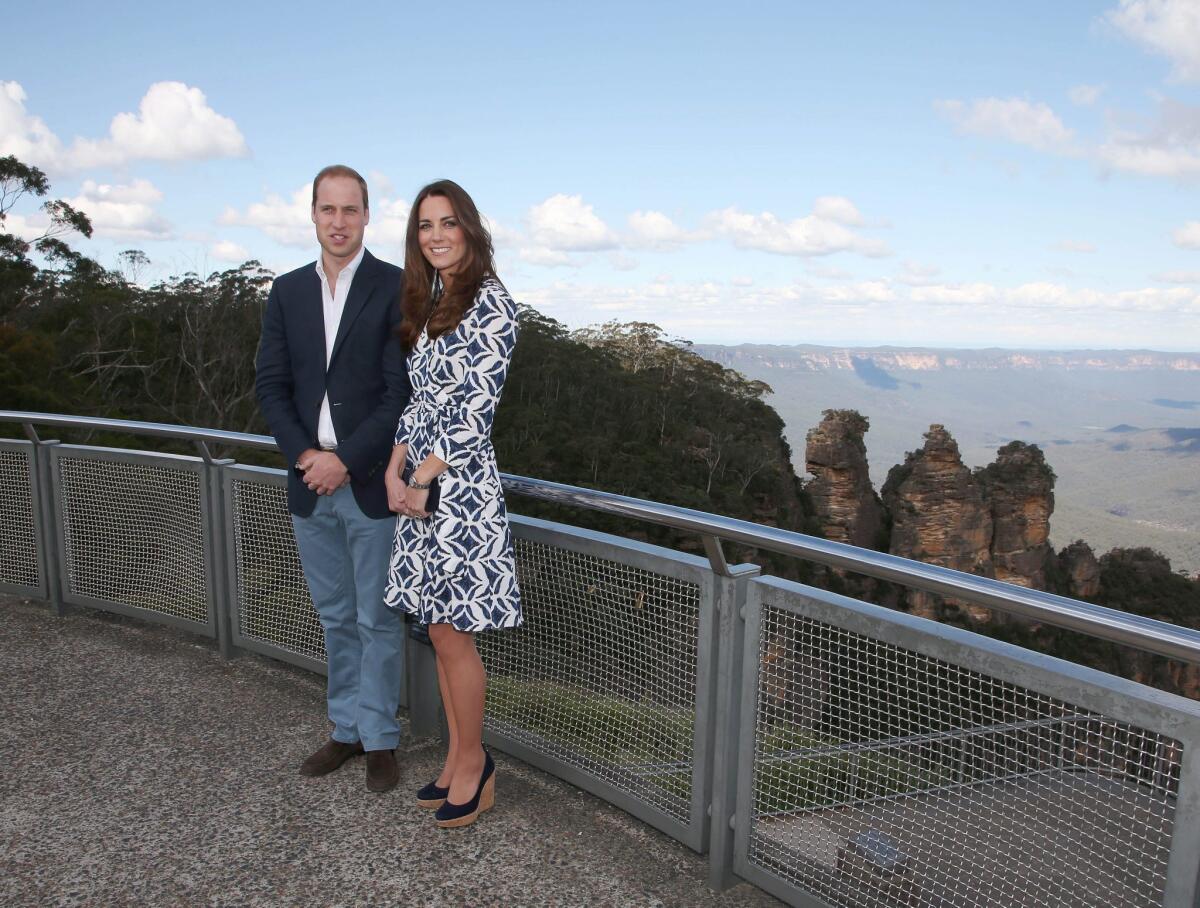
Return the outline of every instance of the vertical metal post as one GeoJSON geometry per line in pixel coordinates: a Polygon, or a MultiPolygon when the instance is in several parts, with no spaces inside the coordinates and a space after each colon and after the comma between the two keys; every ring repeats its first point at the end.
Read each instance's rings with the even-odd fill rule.
{"type": "Polygon", "coordinates": [[[744,564],[729,568],[729,576],[719,578],[716,585],[719,626],[716,642],[717,669],[716,674],[715,720],[713,727],[712,791],[709,848],[709,885],[720,892],[736,883],[733,868],[734,846],[733,820],[736,806],[742,693],[745,629],[743,612],[749,581],[760,574],[759,566],[744,564]]]}
{"type": "Polygon", "coordinates": [[[1166,881],[1163,904],[1167,908],[1194,908],[1200,904],[1200,740],[1184,740],[1184,753],[1181,765],[1177,800],[1171,839],[1171,848],[1166,871],[1166,881]]]}
{"type": "Polygon", "coordinates": [[[406,643],[405,666],[410,737],[421,738],[439,735],[445,740],[447,732],[438,683],[436,657],[432,646],[413,638],[406,625],[406,643]]]}
{"type": "Polygon", "coordinates": [[[202,475],[203,491],[202,499],[203,529],[206,540],[206,577],[209,593],[209,602],[215,618],[215,629],[219,653],[225,659],[231,659],[235,653],[232,637],[232,623],[233,617],[231,603],[236,601],[236,588],[232,585],[235,581],[227,566],[227,544],[226,533],[232,533],[231,521],[226,518],[224,503],[224,491],[225,467],[237,462],[231,458],[214,459],[205,443],[199,441],[198,446],[205,462],[202,475]]]}
{"type": "Polygon", "coordinates": [[[51,462],[50,448],[61,443],[57,440],[41,440],[33,423],[25,423],[22,427],[32,443],[32,473],[38,505],[39,542],[43,559],[42,568],[48,600],[55,615],[61,618],[68,613],[62,591],[62,577],[63,555],[60,545],[58,498],[51,462]]]}

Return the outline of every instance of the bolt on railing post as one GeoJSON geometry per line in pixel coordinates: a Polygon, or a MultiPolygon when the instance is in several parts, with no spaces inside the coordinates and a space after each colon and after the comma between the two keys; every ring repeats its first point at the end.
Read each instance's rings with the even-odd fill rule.
{"type": "Polygon", "coordinates": [[[38,541],[42,556],[45,587],[49,603],[56,616],[61,617],[67,615],[67,607],[63,599],[61,574],[63,555],[59,542],[57,497],[51,462],[50,448],[61,443],[57,440],[40,438],[33,423],[24,423],[23,428],[26,435],[32,443],[32,474],[38,505],[37,519],[40,529],[38,541]]]}
{"type": "Polygon", "coordinates": [[[728,577],[717,577],[718,632],[716,636],[716,675],[715,720],[713,724],[713,755],[710,763],[712,775],[709,842],[709,885],[720,892],[736,883],[733,869],[734,841],[735,832],[731,823],[735,813],[737,792],[740,716],[742,697],[745,626],[743,610],[750,581],[762,572],[757,565],[743,564],[730,567],[728,577]]]}

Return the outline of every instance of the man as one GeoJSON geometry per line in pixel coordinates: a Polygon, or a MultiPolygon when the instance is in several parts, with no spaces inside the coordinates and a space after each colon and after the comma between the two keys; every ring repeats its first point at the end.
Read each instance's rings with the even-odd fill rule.
{"type": "Polygon", "coordinates": [[[403,668],[403,617],[384,605],[384,589],[396,518],[388,509],[384,478],[397,424],[410,391],[401,348],[392,331],[400,318],[401,269],[376,259],[362,245],[369,218],[368,193],[364,179],[349,167],[335,165],[321,169],[313,183],[312,218],[321,252],[316,262],[276,278],[269,295],[257,361],[256,387],[261,409],[289,465],[288,504],[306,580],[323,627],[328,665],[328,716],[334,727],[329,741],[301,764],[302,776],[323,776],[366,751],[366,788],[379,793],[393,788],[400,778],[394,752],[400,735],[396,716],[403,668]]]}

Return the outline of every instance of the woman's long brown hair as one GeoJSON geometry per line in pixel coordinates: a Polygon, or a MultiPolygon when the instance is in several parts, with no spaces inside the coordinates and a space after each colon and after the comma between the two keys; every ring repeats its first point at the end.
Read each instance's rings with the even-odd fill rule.
{"type": "Polygon", "coordinates": [[[412,349],[425,326],[431,340],[456,328],[472,304],[482,282],[489,277],[496,277],[492,239],[471,197],[457,184],[449,180],[438,180],[421,189],[412,206],[408,221],[405,249],[404,286],[401,298],[402,321],[396,330],[405,349],[412,349]],[[449,201],[464,237],[466,248],[464,256],[451,280],[445,283],[443,292],[435,308],[431,299],[435,269],[426,259],[420,245],[419,228],[421,203],[430,196],[441,196],[449,201]]]}

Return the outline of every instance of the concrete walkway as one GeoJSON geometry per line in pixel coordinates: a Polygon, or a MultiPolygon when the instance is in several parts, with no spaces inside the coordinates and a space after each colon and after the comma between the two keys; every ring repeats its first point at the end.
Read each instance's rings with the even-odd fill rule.
{"type": "Polygon", "coordinates": [[[401,746],[401,785],[384,796],[364,789],[362,759],[321,780],[296,776],[296,765],[325,738],[323,679],[269,660],[246,656],[226,663],[210,642],[153,625],[82,610],[58,620],[40,603],[0,596],[0,906],[85,905],[719,906],[780,906],[780,902],[745,884],[718,896],[705,886],[705,859],[599,800],[507,756],[498,755],[497,807],[468,829],[443,831],[412,801],[412,792],[437,774],[441,747],[433,740],[406,742],[401,746]]]}

